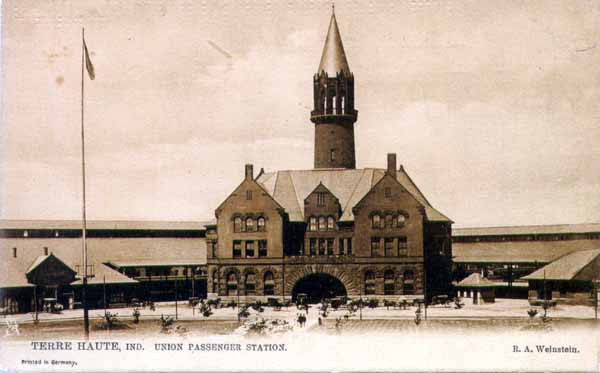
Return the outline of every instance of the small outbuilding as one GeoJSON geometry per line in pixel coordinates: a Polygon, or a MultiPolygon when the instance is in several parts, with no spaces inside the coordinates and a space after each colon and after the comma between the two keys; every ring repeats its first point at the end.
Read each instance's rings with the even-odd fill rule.
{"type": "Polygon", "coordinates": [[[582,304],[591,304],[595,298],[594,282],[600,280],[600,249],[577,251],[563,256],[523,278],[529,282],[529,301],[546,300],[554,300],[559,303],[582,304]]]}
{"type": "Polygon", "coordinates": [[[480,273],[473,273],[458,283],[456,287],[458,291],[458,295],[465,298],[473,298],[473,304],[494,303],[495,301],[495,294],[494,283],[481,275],[480,273]]]}

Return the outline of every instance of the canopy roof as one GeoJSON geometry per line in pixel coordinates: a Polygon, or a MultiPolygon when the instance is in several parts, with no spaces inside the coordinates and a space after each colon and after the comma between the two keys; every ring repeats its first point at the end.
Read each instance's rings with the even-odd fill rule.
{"type": "Polygon", "coordinates": [[[545,241],[514,241],[492,242],[456,242],[452,243],[453,261],[456,263],[548,263],[572,252],[592,249],[600,247],[600,240],[592,240],[579,239],[575,240],[545,241]]]}
{"type": "Polygon", "coordinates": [[[588,281],[600,279],[600,248],[598,249],[578,251],[566,255],[522,278],[528,280],[575,280],[588,281]]]}
{"type": "Polygon", "coordinates": [[[459,287],[491,287],[496,285],[495,283],[482,276],[480,273],[473,273],[461,281],[456,285],[459,287]]]}

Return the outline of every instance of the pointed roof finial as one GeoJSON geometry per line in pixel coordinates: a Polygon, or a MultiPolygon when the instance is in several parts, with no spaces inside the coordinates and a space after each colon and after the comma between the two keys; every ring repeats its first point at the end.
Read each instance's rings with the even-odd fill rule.
{"type": "Polygon", "coordinates": [[[350,72],[349,66],[346,57],[337,23],[335,15],[335,6],[332,2],[332,14],[326,39],[321,59],[318,70],[318,74],[324,71],[331,77],[336,76],[337,73],[342,72],[349,74],[350,72]]]}

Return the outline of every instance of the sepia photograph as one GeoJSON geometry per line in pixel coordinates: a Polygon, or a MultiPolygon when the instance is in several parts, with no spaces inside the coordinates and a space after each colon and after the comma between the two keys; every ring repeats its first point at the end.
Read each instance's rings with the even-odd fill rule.
{"type": "Polygon", "coordinates": [[[244,0],[3,0],[1,4],[0,221],[0,371],[31,372],[228,372],[358,372],[599,372],[600,364],[600,1],[590,0],[402,0],[398,1],[244,0]]]}

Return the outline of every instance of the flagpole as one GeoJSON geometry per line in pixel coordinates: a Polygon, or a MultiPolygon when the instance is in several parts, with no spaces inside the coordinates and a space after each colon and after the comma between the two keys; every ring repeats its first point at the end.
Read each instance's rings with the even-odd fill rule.
{"type": "Polygon", "coordinates": [[[89,314],[86,296],[87,284],[87,253],[86,230],[86,207],[85,166],[85,148],[84,125],[84,79],[85,49],[84,28],[82,28],[82,54],[81,77],[81,128],[82,178],[82,234],[83,268],[82,291],[83,315],[84,336],[86,340],[89,339],[89,314]]]}

